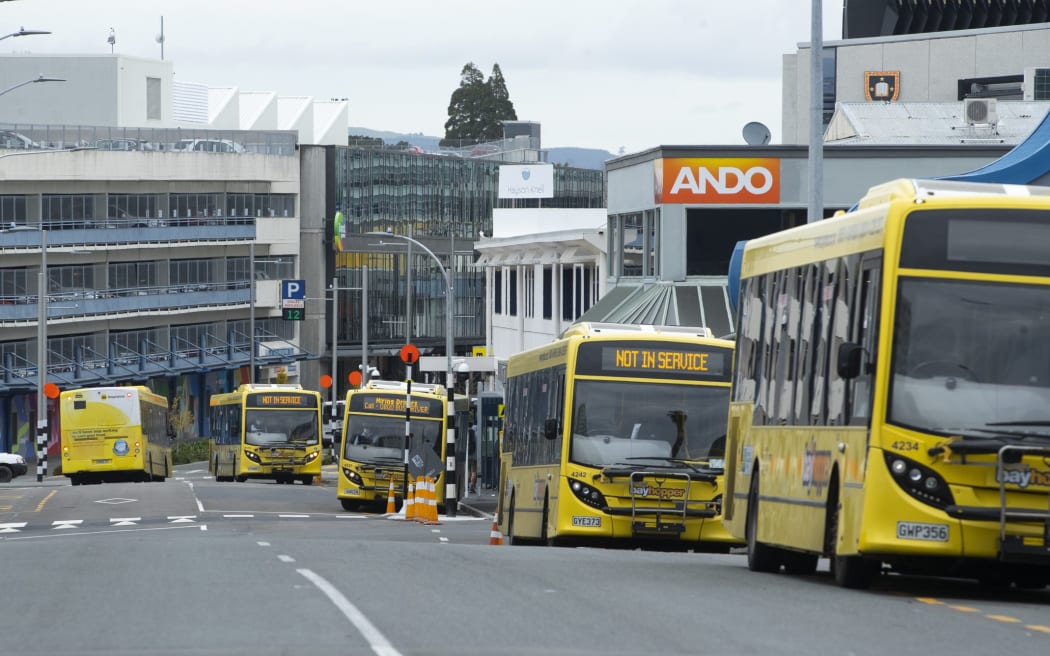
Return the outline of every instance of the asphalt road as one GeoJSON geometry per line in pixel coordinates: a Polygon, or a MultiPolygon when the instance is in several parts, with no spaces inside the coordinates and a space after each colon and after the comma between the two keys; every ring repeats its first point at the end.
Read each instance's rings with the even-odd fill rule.
{"type": "Polygon", "coordinates": [[[263,654],[499,655],[506,654],[626,655],[631,654],[844,654],[869,655],[1039,653],[1050,649],[1050,591],[989,593],[968,582],[886,576],[872,592],[838,589],[825,570],[809,578],[749,573],[743,556],[577,548],[490,546],[491,519],[463,514],[429,526],[375,513],[342,513],[333,485],[279,485],[267,482],[215,483],[200,466],[177,468],[176,477],[163,483],[134,483],[71,487],[60,478],[38,485],[33,479],[0,486],[0,636],[3,654],[263,654]]]}

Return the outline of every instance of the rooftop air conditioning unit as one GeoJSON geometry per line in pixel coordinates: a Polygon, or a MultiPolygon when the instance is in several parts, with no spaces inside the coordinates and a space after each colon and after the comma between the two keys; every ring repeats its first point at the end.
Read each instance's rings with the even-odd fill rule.
{"type": "Polygon", "coordinates": [[[996,124],[998,121],[996,99],[992,98],[968,98],[963,100],[963,112],[966,123],[970,125],[983,124],[996,124]]]}

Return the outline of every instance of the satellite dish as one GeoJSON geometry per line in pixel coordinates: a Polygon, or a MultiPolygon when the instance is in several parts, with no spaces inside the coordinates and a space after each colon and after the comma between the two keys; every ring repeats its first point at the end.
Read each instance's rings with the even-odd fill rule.
{"type": "Polygon", "coordinates": [[[746,124],[742,131],[743,137],[748,145],[764,145],[769,143],[771,136],[768,127],[760,122],[753,121],[746,124]]]}

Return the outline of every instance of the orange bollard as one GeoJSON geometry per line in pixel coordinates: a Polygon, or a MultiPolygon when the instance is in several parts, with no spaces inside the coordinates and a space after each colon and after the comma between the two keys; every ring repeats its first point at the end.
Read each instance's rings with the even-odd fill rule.
{"type": "Polygon", "coordinates": [[[395,491],[393,479],[391,479],[388,494],[386,513],[391,514],[396,513],[395,491]]]}

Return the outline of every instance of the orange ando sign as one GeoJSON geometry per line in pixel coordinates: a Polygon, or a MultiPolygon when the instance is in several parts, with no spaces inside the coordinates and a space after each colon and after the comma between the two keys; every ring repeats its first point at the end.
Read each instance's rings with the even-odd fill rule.
{"type": "Polygon", "coordinates": [[[774,204],[780,202],[780,161],[776,158],[664,158],[655,161],[655,186],[657,203],[669,204],[774,204]]]}

